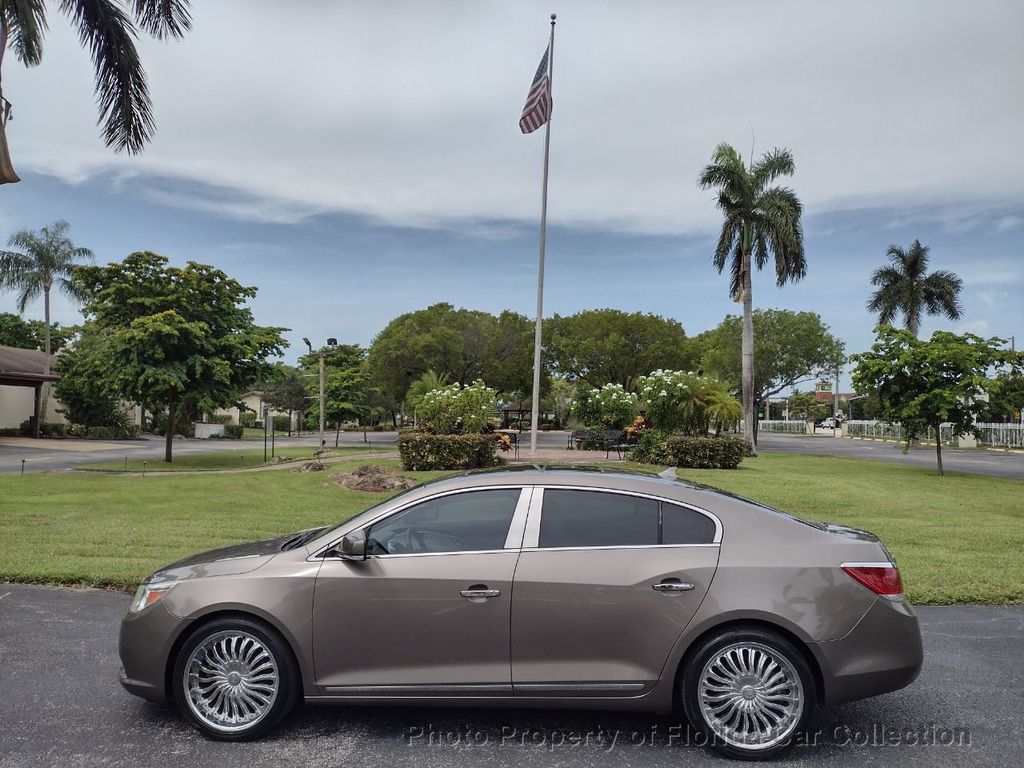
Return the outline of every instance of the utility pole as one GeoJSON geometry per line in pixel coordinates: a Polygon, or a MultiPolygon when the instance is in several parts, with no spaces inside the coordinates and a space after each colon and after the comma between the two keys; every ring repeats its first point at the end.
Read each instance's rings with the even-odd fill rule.
{"type": "MultiPolygon", "coordinates": [[[[322,347],[319,352],[319,369],[318,373],[319,385],[319,450],[323,449],[325,442],[324,434],[325,430],[325,357],[324,350],[322,347]]],[[[336,338],[331,337],[326,340],[327,347],[335,347],[338,343],[336,338]]],[[[312,356],[313,350],[310,340],[303,336],[303,340],[312,356]]]]}

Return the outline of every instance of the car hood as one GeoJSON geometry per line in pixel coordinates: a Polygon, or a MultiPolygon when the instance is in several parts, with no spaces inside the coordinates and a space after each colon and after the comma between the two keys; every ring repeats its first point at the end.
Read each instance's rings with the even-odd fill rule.
{"type": "Polygon", "coordinates": [[[147,581],[151,582],[177,580],[197,577],[235,575],[249,572],[266,564],[269,560],[282,551],[282,545],[297,534],[289,534],[275,538],[242,543],[210,550],[196,554],[165,566],[151,576],[147,581]]]}

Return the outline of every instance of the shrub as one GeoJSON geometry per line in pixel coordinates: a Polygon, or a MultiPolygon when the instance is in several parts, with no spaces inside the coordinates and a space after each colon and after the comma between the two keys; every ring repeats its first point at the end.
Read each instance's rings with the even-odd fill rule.
{"type": "Polygon", "coordinates": [[[275,432],[290,431],[291,419],[288,415],[275,415],[273,418],[273,429],[275,432]]]}
{"type": "Polygon", "coordinates": [[[631,450],[629,454],[630,459],[638,462],[666,466],[673,465],[674,461],[667,449],[668,434],[662,431],[653,429],[644,429],[638,433],[636,444],[631,450]]]}
{"type": "Polygon", "coordinates": [[[710,469],[737,469],[745,454],[746,446],[742,439],[731,437],[671,437],[665,443],[665,450],[672,460],[673,465],[679,467],[710,469]]]}
{"type": "Polygon", "coordinates": [[[225,425],[233,423],[232,415],[228,414],[220,414],[212,413],[206,415],[206,423],[213,424],[223,424],[225,425]]]}
{"type": "Polygon", "coordinates": [[[496,392],[484,384],[480,379],[464,388],[457,384],[440,387],[426,393],[418,404],[416,414],[422,430],[441,435],[464,433],[478,433],[484,431],[497,407],[496,392]]]}
{"type": "Polygon", "coordinates": [[[677,432],[698,437],[707,435],[712,427],[717,432],[737,420],[742,414],[742,406],[729,392],[727,387],[716,379],[691,372],[659,370],[637,380],[641,407],[649,424],[660,430],[677,432]]]}
{"type": "Polygon", "coordinates": [[[21,427],[16,427],[12,428],[0,428],[0,437],[17,437],[22,435],[21,427]]]}
{"type": "Polygon", "coordinates": [[[582,385],[578,388],[571,412],[587,427],[622,429],[634,419],[637,406],[637,395],[627,391],[619,384],[606,384],[600,389],[593,389],[582,385]]]}
{"type": "Polygon", "coordinates": [[[256,423],[256,413],[252,411],[240,412],[239,419],[239,426],[251,428],[254,428],[256,423]]]}
{"type": "Polygon", "coordinates": [[[223,439],[241,439],[243,436],[245,428],[241,425],[227,424],[224,427],[223,439]]]}
{"type": "Polygon", "coordinates": [[[471,434],[459,435],[439,435],[420,432],[408,432],[400,435],[398,439],[398,446],[403,468],[408,471],[428,471],[458,469],[470,469],[494,466],[499,463],[497,458],[498,440],[492,435],[471,434]]]}
{"type": "Polygon", "coordinates": [[[139,427],[133,424],[114,426],[94,426],[72,425],[73,429],[69,429],[69,432],[85,439],[106,440],[137,439],[140,435],[141,431],[139,427]]]}
{"type": "Polygon", "coordinates": [[[52,438],[62,438],[66,437],[66,428],[64,424],[48,423],[42,423],[40,426],[40,433],[41,437],[52,438]]]}

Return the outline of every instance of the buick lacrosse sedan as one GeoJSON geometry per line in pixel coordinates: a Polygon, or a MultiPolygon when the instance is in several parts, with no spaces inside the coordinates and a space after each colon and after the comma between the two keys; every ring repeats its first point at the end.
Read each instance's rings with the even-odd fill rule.
{"type": "Polygon", "coordinates": [[[592,708],[666,713],[678,706],[717,749],[735,757],[766,757],[786,747],[817,706],[868,697],[907,686],[918,674],[923,652],[916,616],[902,594],[900,574],[890,554],[875,536],[865,531],[797,518],[755,503],[672,480],[631,473],[518,467],[463,475],[420,485],[337,526],[208,552],[163,568],[140,586],[120,629],[121,683],[130,692],[155,701],[172,701],[195,727],[216,740],[247,740],[271,730],[297,703],[481,705],[592,708]]]}

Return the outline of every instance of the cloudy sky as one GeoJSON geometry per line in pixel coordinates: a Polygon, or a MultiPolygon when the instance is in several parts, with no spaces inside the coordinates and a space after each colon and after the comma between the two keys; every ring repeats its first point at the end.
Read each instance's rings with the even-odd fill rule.
{"type": "MultiPolygon", "coordinates": [[[[195,4],[193,33],[178,43],[142,42],[159,132],[141,157],[114,155],[98,138],[90,61],[54,4],[43,65],[27,71],[10,56],[4,64],[4,93],[15,105],[7,136],[22,184],[0,186],[0,243],[16,230],[68,218],[74,238],[106,262],[143,249],[214,264],[261,291],[253,306],[259,323],[288,326],[293,344],[305,336],[367,343],[394,315],[440,301],[493,311],[509,308],[533,316],[543,134],[520,135],[517,118],[547,38],[549,12],[557,11],[546,314],[603,306],[668,314],[696,334],[737,309],[709,262],[719,218],[711,196],[694,182],[718,141],[729,141],[747,155],[783,145],[795,153],[797,172],[791,183],[805,203],[808,277],[779,291],[767,273],[755,279],[754,305],[817,311],[854,352],[871,344],[873,319],[865,310],[869,277],[891,242],[907,245],[916,237],[932,247],[932,268],[953,269],[965,279],[963,321],[929,320],[923,330],[946,327],[1024,340],[1024,10],[1019,0],[812,2],[651,2],[449,0],[369,2],[219,0],[195,4]]],[[[55,319],[76,322],[75,307],[58,299],[55,319]]],[[[13,295],[0,295],[0,312],[13,310],[13,295]]]]}

